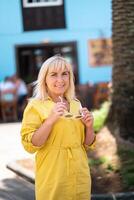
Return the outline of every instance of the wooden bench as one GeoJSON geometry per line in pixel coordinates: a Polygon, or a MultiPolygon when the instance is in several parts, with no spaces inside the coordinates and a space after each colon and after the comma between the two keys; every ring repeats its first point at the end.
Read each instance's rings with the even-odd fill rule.
{"type": "Polygon", "coordinates": [[[14,95],[10,93],[2,95],[0,97],[1,115],[2,121],[6,122],[9,121],[17,121],[17,100],[15,96],[16,95],[14,95]]]}

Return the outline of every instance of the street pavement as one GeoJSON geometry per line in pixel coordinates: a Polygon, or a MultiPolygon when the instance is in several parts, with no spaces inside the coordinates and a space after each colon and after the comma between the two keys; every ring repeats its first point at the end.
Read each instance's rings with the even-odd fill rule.
{"type": "Polygon", "coordinates": [[[28,154],[23,148],[21,144],[20,133],[21,123],[1,123],[0,126],[0,200],[27,200],[34,200],[34,185],[26,181],[19,177],[13,172],[6,167],[7,164],[16,160],[28,158],[33,158],[33,155],[28,154]]]}

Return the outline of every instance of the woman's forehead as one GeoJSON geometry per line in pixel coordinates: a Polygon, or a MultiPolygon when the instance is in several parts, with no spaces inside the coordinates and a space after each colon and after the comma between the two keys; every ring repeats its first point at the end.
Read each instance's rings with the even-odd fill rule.
{"type": "Polygon", "coordinates": [[[68,71],[66,72],[70,71],[66,68],[68,67],[58,67],[56,68],[52,67],[51,69],[51,66],[48,70],[48,73],[53,72],[57,72],[57,73],[61,72],[60,73],[68,71]]]}

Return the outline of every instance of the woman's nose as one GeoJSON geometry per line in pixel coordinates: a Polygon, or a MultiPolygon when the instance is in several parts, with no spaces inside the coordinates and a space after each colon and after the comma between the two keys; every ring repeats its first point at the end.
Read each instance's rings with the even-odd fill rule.
{"type": "Polygon", "coordinates": [[[62,76],[58,76],[57,79],[59,81],[63,81],[64,80],[62,76]]]}

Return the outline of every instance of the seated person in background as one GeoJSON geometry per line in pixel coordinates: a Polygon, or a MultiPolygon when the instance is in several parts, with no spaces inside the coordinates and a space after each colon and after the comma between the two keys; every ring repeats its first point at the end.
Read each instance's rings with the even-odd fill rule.
{"type": "Polygon", "coordinates": [[[14,83],[12,82],[11,77],[5,77],[4,81],[0,84],[0,94],[1,94],[0,96],[2,101],[11,101],[15,99],[16,97],[16,88],[14,83]]]}
{"type": "Polygon", "coordinates": [[[27,87],[24,81],[17,76],[18,75],[13,75],[12,77],[12,81],[15,85],[16,89],[16,94],[17,96],[18,108],[21,115],[23,111],[26,104],[26,100],[28,93],[27,87]]]}
{"type": "Polygon", "coordinates": [[[17,119],[17,104],[16,89],[15,84],[11,81],[11,77],[6,77],[4,81],[0,84],[0,94],[1,110],[1,114],[2,120],[6,122],[9,121],[13,121],[11,120],[16,121],[17,119]]]}

